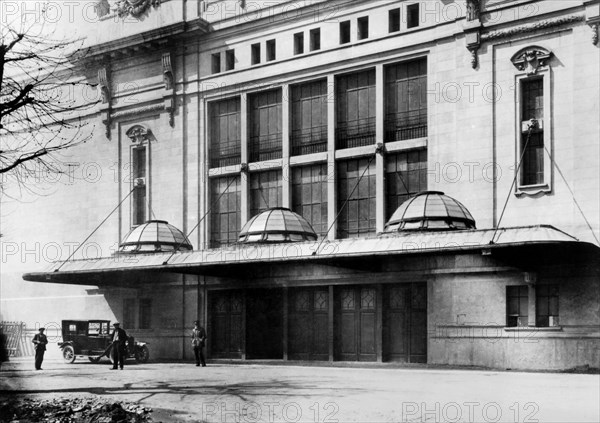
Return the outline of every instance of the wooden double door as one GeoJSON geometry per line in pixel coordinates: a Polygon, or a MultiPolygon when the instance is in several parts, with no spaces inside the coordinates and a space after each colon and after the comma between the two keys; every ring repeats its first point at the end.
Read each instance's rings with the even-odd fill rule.
{"type": "Polygon", "coordinates": [[[423,363],[427,362],[427,283],[407,283],[405,284],[384,285],[380,288],[376,286],[366,286],[336,287],[335,302],[335,359],[353,361],[375,361],[380,357],[384,361],[412,362],[423,363]]]}
{"type": "Polygon", "coordinates": [[[282,289],[281,288],[215,292],[210,294],[209,343],[211,358],[283,359],[285,350],[289,359],[310,360],[371,361],[427,362],[427,283],[404,283],[387,285],[324,286],[282,289]]]}
{"type": "Polygon", "coordinates": [[[329,324],[329,296],[328,287],[312,287],[310,288],[290,288],[289,293],[288,310],[289,308],[288,357],[294,360],[328,360],[329,356],[328,328],[329,324]]]}
{"type": "Polygon", "coordinates": [[[346,286],[335,288],[335,337],[334,348],[336,360],[349,361],[377,361],[378,303],[378,293],[379,289],[375,286],[346,286]]]}

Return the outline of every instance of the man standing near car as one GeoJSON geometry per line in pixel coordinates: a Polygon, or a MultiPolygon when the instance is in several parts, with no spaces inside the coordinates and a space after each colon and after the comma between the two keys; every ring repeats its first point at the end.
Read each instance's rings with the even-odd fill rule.
{"type": "Polygon", "coordinates": [[[126,352],[126,348],[127,336],[126,332],[121,328],[119,322],[113,323],[114,329],[112,336],[112,344],[113,364],[112,371],[120,367],[121,370],[123,370],[126,352]]]}
{"type": "Polygon", "coordinates": [[[45,350],[46,352],[46,346],[48,342],[46,335],[44,334],[45,328],[39,328],[39,333],[35,335],[32,341],[35,345],[35,370],[42,370],[41,366],[43,361],[45,350]]]}
{"type": "Polygon", "coordinates": [[[206,338],[207,338],[205,329],[199,325],[199,321],[194,321],[194,328],[192,332],[192,344],[195,356],[196,366],[200,366],[200,362],[202,364],[202,368],[206,366],[205,358],[203,349],[204,347],[206,338]]]}

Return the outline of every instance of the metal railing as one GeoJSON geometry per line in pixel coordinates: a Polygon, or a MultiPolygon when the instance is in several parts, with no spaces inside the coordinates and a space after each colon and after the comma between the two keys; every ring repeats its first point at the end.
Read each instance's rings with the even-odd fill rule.
{"type": "Polygon", "coordinates": [[[291,150],[291,155],[303,155],[324,152],[327,150],[327,126],[315,127],[316,128],[294,130],[292,131],[291,150]]]}
{"type": "Polygon", "coordinates": [[[385,142],[389,142],[413,139],[418,138],[422,138],[427,136],[427,118],[426,111],[421,112],[407,112],[388,115],[386,116],[385,127],[385,142]]]}
{"type": "Polygon", "coordinates": [[[221,167],[239,164],[241,163],[241,149],[240,142],[238,139],[233,146],[231,143],[221,145],[213,146],[212,151],[211,149],[210,166],[213,168],[217,167],[221,167]]]}
{"type": "Polygon", "coordinates": [[[340,149],[374,145],[376,137],[376,131],[375,118],[369,118],[342,124],[338,123],[338,127],[336,130],[336,148],[340,149]]]}
{"type": "Polygon", "coordinates": [[[254,162],[278,159],[282,157],[282,134],[280,133],[251,137],[249,145],[249,158],[250,162],[254,162]]]}

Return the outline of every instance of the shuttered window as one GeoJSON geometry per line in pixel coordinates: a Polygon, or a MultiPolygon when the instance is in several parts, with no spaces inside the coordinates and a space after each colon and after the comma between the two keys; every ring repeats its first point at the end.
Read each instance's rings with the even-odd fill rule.
{"type": "Polygon", "coordinates": [[[361,72],[342,76],[337,79],[337,117],[336,140],[337,148],[349,148],[375,144],[376,91],[375,86],[375,69],[361,72]]]}
{"type": "Polygon", "coordinates": [[[427,64],[425,58],[385,67],[386,93],[385,141],[390,142],[418,138],[427,136],[427,64]]]}
{"type": "Polygon", "coordinates": [[[240,98],[233,98],[210,104],[209,108],[210,130],[210,163],[211,167],[220,167],[239,164],[241,160],[241,143],[240,120],[240,98]]]}
{"type": "Polygon", "coordinates": [[[327,147],[327,87],[326,80],[321,80],[298,85],[292,87],[292,114],[291,118],[292,124],[292,151],[292,155],[299,155],[316,153],[326,151],[327,147]]]}
{"type": "Polygon", "coordinates": [[[250,161],[253,162],[282,158],[282,97],[281,90],[273,90],[256,94],[249,97],[250,130],[250,143],[249,147],[250,161]]]}

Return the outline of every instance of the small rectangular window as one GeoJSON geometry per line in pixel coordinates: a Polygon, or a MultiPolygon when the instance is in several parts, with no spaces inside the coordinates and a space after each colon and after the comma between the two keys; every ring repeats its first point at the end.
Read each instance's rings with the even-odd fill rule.
{"type": "Polygon", "coordinates": [[[407,8],[407,28],[411,28],[418,27],[419,25],[419,3],[414,3],[416,4],[408,5],[407,8]]]}
{"type": "Polygon", "coordinates": [[[350,21],[342,21],[344,22],[340,22],[339,32],[341,33],[339,35],[340,39],[340,44],[342,44],[349,43],[351,39],[351,25],[350,21]]]}
{"type": "Polygon", "coordinates": [[[252,44],[251,49],[251,63],[252,65],[259,64],[261,61],[261,47],[260,43],[255,43],[257,44],[252,44]]]}
{"type": "Polygon", "coordinates": [[[273,38],[272,40],[268,40],[266,43],[266,52],[267,56],[265,60],[270,61],[276,60],[276,42],[273,38]]]}
{"type": "Polygon", "coordinates": [[[305,53],[304,52],[304,34],[305,33],[302,32],[294,34],[294,54],[296,55],[305,53]]]}
{"type": "Polygon", "coordinates": [[[400,31],[400,9],[394,9],[389,11],[389,15],[388,19],[389,25],[389,32],[391,33],[400,31]]]}
{"type": "Polygon", "coordinates": [[[310,30],[310,50],[313,51],[320,50],[321,48],[321,33],[320,28],[317,28],[310,30]]]}
{"type": "Polygon", "coordinates": [[[360,40],[367,39],[369,36],[369,18],[367,17],[362,17],[357,19],[357,39],[360,40]]]}
{"type": "Polygon", "coordinates": [[[219,53],[215,53],[213,54],[212,55],[212,74],[216,74],[221,72],[221,54],[219,53]]]}
{"type": "Polygon", "coordinates": [[[517,286],[507,286],[507,327],[524,327],[528,326],[528,301],[529,303],[528,289],[528,285],[521,285],[517,286]]]}
{"type": "Polygon", "coordinates": [[[558,285],[536,285],[536,326],[541,327],[554,327],[559,326],[559,289],[558,285]]]}
{"type": "Polygon", "coordinates": [[[232,70],[235,68],[235,51],[233,50],[230,50],[226,51],[226,69],[227,71],[232,70]]]}
{"type": "Polygon", "coordinates": [[[140,299],[139,306],[139,329],[151,329],[152,303],[152,299],[145,299],[140,299]]]}
{"type": "Polygon", "coordinates": [[[127,298],[123,300],[123,318],[122,323],[125,328],[131,329],[135,328],[135,298],[127,298]]]}

